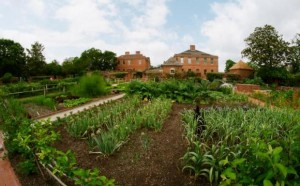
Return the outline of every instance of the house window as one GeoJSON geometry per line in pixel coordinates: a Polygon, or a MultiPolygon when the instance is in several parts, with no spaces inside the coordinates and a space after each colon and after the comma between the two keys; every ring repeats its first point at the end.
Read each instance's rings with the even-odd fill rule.
{"type": "Polygon", "coordinates": [[[184,72],[184,69],[182,69],[182,72],[184,72]]]}
{"type": "Polygon", "coordinates": [[[170,74],[175,74],[175,69],[173,68],[170,69],[170,74]]]}
{"type": "Polygon", "coordinates": [[[191,64],[192,61],[191,58],[188,58],[188,64],[191,64]]]}
{"type": "Polygon", "coordinates": [[[128,65],[131,65],[131,60],[126,61],[128,62],[128,65]]]}
{"type": "Polygon", "coordinates": [[[184,62],[184,58],[180,58],[181,63],[183,64],[184,62]]]}
{"type": "Polygon", "coordinates": [[[214,64],[213,58],[211,58],[211,64],[214,64]]]}
{"type": "Polygon", "coordinates": [[[214,72],[214,70],[211,70],[211,72],[214,72]]]}
{"type": "Polygon", "coordinates": [[[123,61],[123,65],[125,65],[125,61],[123,61]]]}
{"type": "Polygon", "coordinates": [[[205,68],[204,73],[206,76],[207,71],[205,68]]]}
{"type": "Polygon", "coordinates": [[[196,72],[199,73],[199,69],[196,69],[196,72]]]}
{"type": "Polygon", "coordinates": [[[188,72],[191,72],[193,70],[189,69],[188,68],[188,72]]]}
{"type": "Polygon", "coordinates": [[[204,63],[207,64],[207,58],[204,58],[204,63]]]}
{"type": "Polygon", "coordinates": [[[142,60],[138,60],[138,64],[141,65],[142,64],[142,60]]]}
{"type": "Polygon", "coordinates": [[[200,64],[200,58],[196,58],[196,63],[199,64],[200,64]]]}

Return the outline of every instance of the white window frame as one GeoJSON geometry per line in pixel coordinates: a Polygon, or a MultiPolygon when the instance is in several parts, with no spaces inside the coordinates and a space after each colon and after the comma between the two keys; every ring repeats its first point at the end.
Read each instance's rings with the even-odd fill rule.
{"type": "Polygon", "coordinates": [[[188,64],[192,64],[192,59],[190,58],[188,58],[188,64]]]}
{"type": "Polygon", "coordinates": [[[180,59],[181,64],[185,63],[184,62],[184,58],[182,56],[180,59]]]}

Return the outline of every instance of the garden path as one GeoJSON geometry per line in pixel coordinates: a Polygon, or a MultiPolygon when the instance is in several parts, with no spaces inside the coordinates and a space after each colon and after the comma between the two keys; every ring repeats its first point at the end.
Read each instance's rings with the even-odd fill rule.
{"type": "Polygon", "coordinates": [[[50,119],[50,121],[54,121],[58,118],[63,118],[69,115],[77,113],[90,108],[106,102],[119,99],[125,96],[125,94],[121,94],[106,98],[91,102],[88,103],[70,110],[64,111],[48,116],[47,116],[37,119],[38,121],[50,119]]]}
{"type": "MultiPolygon", "coordinates": [[[[0,186],[21,186],[21,185],[8,159],[9,158],[5,158],[7,152],[4,147],[3,135],[1,131],[0,132],[0,186]]],[[[45,120],[50,119],[50,121],[55,121],[58,117],[62,118],[73,113],[76,113],[100,104],[102,104],[108,101],[115,100],[119,99],[125,96],[125,94],[120,94],[114,96],[101,99],[83,105],[69,110],[53,114],[53,115],[48,116],[41,118],[37,119],[40,120],[45,120]]]]}

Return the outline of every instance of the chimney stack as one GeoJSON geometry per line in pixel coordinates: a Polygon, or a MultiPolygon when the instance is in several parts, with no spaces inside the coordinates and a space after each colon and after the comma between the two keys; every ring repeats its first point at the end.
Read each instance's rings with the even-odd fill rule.
{"type": "Polygon", "coordinates": [[[195,49],[195,45],[190,45],[190,50],[194,51],[195,49]]]}
{"type": "Polygon", "coordinates": [[[139,55],[140,55],[140,51],[136,51],[136,54],[139,55]]]}
{"type": "Polygon", "coordinates": [[[128,50],[126,53],[125,51],[125,55],[130,55],[130,52],[128,50]]]}

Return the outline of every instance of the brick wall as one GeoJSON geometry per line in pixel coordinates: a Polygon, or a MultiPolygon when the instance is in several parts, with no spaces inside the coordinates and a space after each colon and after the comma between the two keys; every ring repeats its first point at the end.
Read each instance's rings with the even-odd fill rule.
{"type": "Polygon", "coordinates": [[[260,90],[261,89],[259,85],[249,84],[236,84],[235,86],[235,90],[238,92],[249,93],[253,93],[255,89],[256,90],[260,90]]]}

